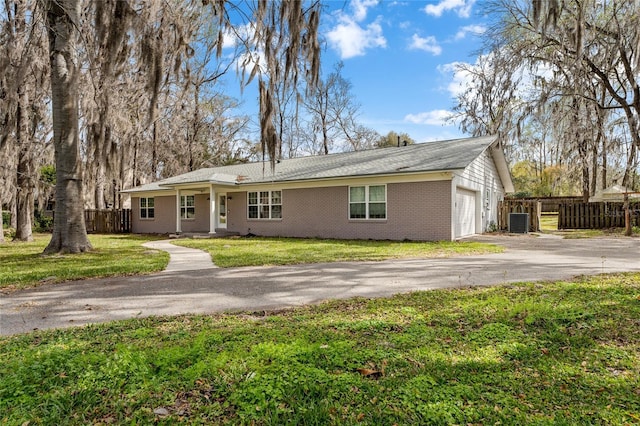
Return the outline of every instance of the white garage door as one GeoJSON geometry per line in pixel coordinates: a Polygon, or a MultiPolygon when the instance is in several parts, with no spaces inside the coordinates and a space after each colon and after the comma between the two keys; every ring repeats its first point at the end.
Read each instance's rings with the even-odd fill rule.
{"type": "Polygon", "coordinates": [[[472,235],[476,233],[476,194],[475,192],[460,188],[456,188],[456,201],[455,224],[455,234],[456,238],[472,235]]]}

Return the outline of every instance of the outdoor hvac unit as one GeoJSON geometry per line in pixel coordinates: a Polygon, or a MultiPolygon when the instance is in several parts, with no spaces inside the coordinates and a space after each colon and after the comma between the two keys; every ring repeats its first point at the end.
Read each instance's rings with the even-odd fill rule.
{"type": "Polygon", "coordinates": [[[529,225],[529,213],[509,213],[509,233],[528,233],[529,225]]]}

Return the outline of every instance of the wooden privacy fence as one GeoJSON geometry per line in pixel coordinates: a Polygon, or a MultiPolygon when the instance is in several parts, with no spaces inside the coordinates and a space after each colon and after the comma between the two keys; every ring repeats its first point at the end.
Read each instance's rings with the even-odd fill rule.
{"type": "Polygon", "coordinates": [[[509,230],[509,213],[529,213],[529,232],[535,232],[540,230],[541,206],[541,202],[533,200],[505,199],[498,204],[498,230],[509,230]]]}
{"type": "MultiPolygon", "coordinates": [[[[618,227],[625,227],[625,211],[623,202],[592,202],[588,203],[566,203],[561,205],[558,214],[558,229],[598,229],[618,227]]],[[[631,223],[632,226],[640,226],[640,202],[630,202],[629,204],[631,223]]]]}
{"type": "Polygon", "coordinates": [[[131,232],[131,209],[122,209],[120,210],[85,210],[85,220],[86,228],[88,233],[127,233],[131,232]]]}
{"type": "Polygon", "coordinates": [[[583,196],[550,196],[548,197],[536,197],[514,198],[506,198],[505,201],[541,201],[541,213],[558,212],[559,206],[568,203],[583,202],[583,196]]]}

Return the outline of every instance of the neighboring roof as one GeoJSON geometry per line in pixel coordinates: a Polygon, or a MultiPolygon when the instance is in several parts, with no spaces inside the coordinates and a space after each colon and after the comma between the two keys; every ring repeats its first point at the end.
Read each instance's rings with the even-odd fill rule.
{"type": "Polygon", "coordinates": [[[607,188],[597,191],[594,196],[590,197],[589,201],[594,202],[600,201],[623,200],[625,193],[629,194],[629,198],[638,198],[638,194],[621,185],[615,184],[607,188]]]}
{"type": "Polygon", "coordinates": [[[176,185],[194,183],[212,183],[238,185],[247,184],[300,181],[349,177],[366,177],[364,176],[462,170],[497,141],[494,136],[459,139],[424,143],[398,147],[383,148],[352,152],[280,160],[273,170],[268,162],[249,163],[201,169],[128,190],[122,192],[137,192],[167,189],[176,185]]]}

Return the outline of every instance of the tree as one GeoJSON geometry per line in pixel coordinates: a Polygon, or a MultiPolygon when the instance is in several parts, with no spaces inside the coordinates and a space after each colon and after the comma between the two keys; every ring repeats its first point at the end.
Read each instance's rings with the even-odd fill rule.
{"type": "MultiPolygon", "coordinates": [[[[95,52],[95,63],[100,74],[91,83],[97,86],[96,95],[97,115],[88,117],[96,125],[90,128],[92,136],[92,155],[98,159],[112,156],[109,142],[113,138],[111,122],[112,112],[109,96],[103,96],[120,74],[117,66],[132,63],[126,60],[134,36],[139,36],[135,44],[142,54],[137,57],[138,69],[146,72],[149,99],[148,120],[151,124],[152,154],[156,154],[160,137],[157,117],[160,88],[168,83],[168,71],[177,69],[182,57],[194,50],[189,44],[190,20],[201,11],[202,3],[194,1],[181,3],[176,7],[172,4],[150,2],[134,10],[127,0],[115,0],[92,3],[90,8],[82,8],[82,0],[43,0],[49,39],[49,47],[56,174],[56,207],[53,236],[44,252],[81,252],[92,249],[86,235],[83,210],[83,168],[80,154],[78,114],[80,73],[78,51],[95,52]],[[78,45],[78,29],[85,25],[80,9],[92,11],[94,17],[90,34],[85,40],[95,40],[81,49],[78,45]],[[167,45],[161,40],[171,40],[167,45]]],[[[242,67],[242,84],[249,84],[256,75],[259,79],[261,138],[263,153],[267,150],[273,165],[278,139],[274,129],[274,102],[271,95],[277,82],[306,79],[310,88],[316,83],[320,64],[320,47],[317,37],[320,9],[320,2],[283,1],[248,4],[241,1],[204,2],[217,19],[216,58],[222,57],[223,31],[234,31],[245,23],[253,29],[244,36],[235,31],[247,55],[242,67]],[[279,67],[278,57],[286,57],[284,67],[279,67]],[[262,62],[253,59],[258,57],[265,58],[262,62]]],[[[96,187],[98,205],[102,186],[100,181],[96,187]]],[[[104,176],[103,171],[99,168],[95,176],[104,176]]],[[[133,149],[135,159],[140,145],[133,149]]],[[[153,171],[158,162],[152,161],[151,166],[153,171]]],[[[123,148],[120,152],[131,152],[123,148]]]]}
{"type": "Polygon", "coordinates": [[[493,47],[490,52],[484,55],[480,55],[474,65],[462,63],[456,64],[456,72],[466,74],[470,82],[457,97],[458,105],[454,108],[462,130],[475,136],[496,135],[501,142],[506,144],[518,127],[519,119],[519,114],[527,114],[530,108],[522,97],[518,95],[518,89],[522,76],[517,57],[513,55],[510,49],[501,47],[493,47]]]}
{"type": "MultiPolygon", "coordinates": [[[[632,139],[622,180],[626,186],[637,161],[637,151],[640,146],[640,91],[638,78],[640,69],[640,34],[637,30],[637,17],[640,12],[640,6],[637,2],[553,1],[545,6],[538,2],[533,2],[533,21],[527,22],[523,19],[513,19],[507,30],[511,32],[517,30],[520,34],[527,33],[534,39],[533,49],[526,49],[528,60],[545,64],[553,70],[559,95],[579,97],[599,110],[615,111],[626,120],[628,134],[632,139]]],[[[603,120],[592,120],[597,124],[603,120]]],[[[574,105],[579,106],[580,102],[576,101],[574,105]]]]}
{"type": "MultiPolygon", "coordinates": [[[[2,193],[0,190],[0,244],[4,243],[5,242],[4,231],[4,216],[2,200],[2,193]]],[[[3,183],[3,179],[1,178],[2,174],[2,170],[0,170],[0,184],[3,183]]],[[[2,149],[0,147],[0,154],[2,153],[2,149]]],[[[4,185],[0,185],[0,187],[4,187],[4,185]]]]}
{"type": "Polygon", "coordinates": [[[640,38],[635,18],[640,10],[640,5],[632,2],[556,1],[523,3],[504,0],[495,0],[487,3],[487,12],[499,17],[492,29],[486,33],[486,52],[479,57],[476,65],[462,64],[457,71],[469,76],[470,83],[459,96],[457,109],[460,114],[462,128],[475,134],[496,134],[509,144],[506,154],[513,160],[535,160],[539,174],[547,167],[561,167],[581,189],[585,199],[594,192],[599,183],[602,188],[618,179],[612,172],[619,157],[609,154],[617,152],[624,161],[619,176],[626,183],[638,165],[640,94],[637,89],[640,38]],[[622,141],[631,139],[626,147],[622,141]]]}
{"type": "Polygon", "coordinates": [[[0,55],[4,59],[0,61],[0,93],[0,108],[3,112],[0,129],[0,145],[7,147],[7,154],[12,151],[15,157],[11,162],[5,155],[4,167],[10,166],[15,174],[15,192],[12,203],[15,213],[16,230],[14,240],[25,241],[32,241],[32,218],[34,214],[34,189],[36,185],[39,154],[44,151],[37,133],[43,119],[44,93],[37,88],[48,83],[45,76],[48,71],[44,60],[45,37],[41,27],[36,24],[39,20],[40,14],[35,1],[23,0],[6,0],[0,12],[0,55]]]}
{"type": "Polygon", "coordinates": [[[375,144],[376,148],[393,147],[402,146],[406,143],[407,144],[414,144],[415,140],[411,138],[408,134],[403,132],[397,133],[394,131],[390,131],[387,135],[383,136],[379,136],[375,144]]]}
{"type": "Polygon", "coordinates": [[[84,217],[82,161],[80,155],[78,111],[78,37],[77,26],[80,15],[80,0],[47,0],[45,4],[49,43],[51,79],[53,126],[53,142],[55,147],[56,187],[56,199],[54,223],[52,238],[45,250],[45,253],[63,252],[68,253],[78,253],[93,249],[87,237],[84,217]]]}
{"type": "Polygon", "coordinates": [[[344,143],[344,150],[356,150],[368,147],[373,144],[372,132],[357,123],[357,118],[360,106],[355,102],[351,92],[352,84],[341,75],[343,64],[338,62],[333,72],[328,75],[326,79],[318,81],[316,85],[308,90],[304,105],[310,116],[307,139],[311,141],[319,141],[319,147],[322,153],[326,155],[332,150],[332,146],[336,141],[344,143]]]}

